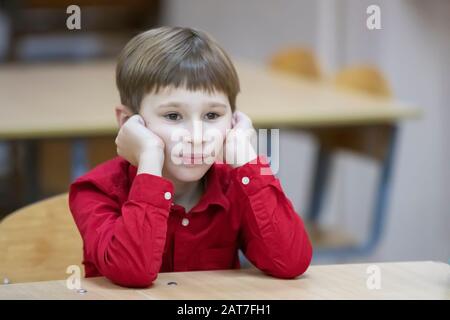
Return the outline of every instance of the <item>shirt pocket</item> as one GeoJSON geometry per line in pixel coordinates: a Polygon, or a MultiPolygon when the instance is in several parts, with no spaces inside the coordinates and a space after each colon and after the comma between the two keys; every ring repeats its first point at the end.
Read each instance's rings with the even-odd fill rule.
{"type": "Polygon", "coordinates": [[[203,250],[203,251],[200,257],[201,267],[204,270],[214,270],[231,269],[234,267],[235,259],[237,259],[237,246],[228,246],[226,247],[210,248],[203,250]]]}

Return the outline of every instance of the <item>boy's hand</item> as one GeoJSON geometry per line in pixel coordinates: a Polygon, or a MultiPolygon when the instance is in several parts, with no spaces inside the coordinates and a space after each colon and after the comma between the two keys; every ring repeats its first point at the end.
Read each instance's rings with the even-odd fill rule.
{"type": "Polygon", "coordinates": [[[232,123],[232,128],[228,133],[225,140],[225,144],[224,148],[225,152],[225,157],[224,162],[229,164],[234,168],[240,167],[246,163],[257,158],[257,154],[252,144],[253,141],[256,141],[256,131],[253,126],[250,118],[245,113],[237,111],[233,114],[232,123]]]}
{"type": "Polygon", "coordinates": [[[145,126],[145,122],[140,115],[133,115],[121,127],[115,141],[118,155],[122,157],[133,165],[138,167],[138,173],[148,173],[161,176],[161,173],[164,161],[164,143],[161,138],[145,126]]]}

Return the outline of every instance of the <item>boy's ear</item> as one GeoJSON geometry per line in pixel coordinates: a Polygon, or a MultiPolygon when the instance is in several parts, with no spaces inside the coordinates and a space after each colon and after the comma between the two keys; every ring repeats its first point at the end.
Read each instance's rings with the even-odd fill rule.
{"type": "Polygon", "coordinates": [[[132,111],[127,107],[123,105],[120,105],[115,107],[115,113],[117,122],[119,126],[119,129],[126,121],[127,119],[133,115],[132,111]]]}

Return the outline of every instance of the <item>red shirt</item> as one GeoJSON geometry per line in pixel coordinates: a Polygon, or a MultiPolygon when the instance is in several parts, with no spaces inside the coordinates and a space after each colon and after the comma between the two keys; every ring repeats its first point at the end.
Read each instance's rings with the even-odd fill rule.
{"type": "Polygon", "coordinates": [[[103,276],[120,285],[132,287],[147,287],[156,279],[158,272],[207,270],[240,268],[238,250],[242,250],[248,260],[265,273],[280,278],[293,278],[305,272],[312,258],[312,247],[302,221],[283,191],[279,181],[272,173],[265,157],[259,156],[257,165],[249,163],[234,169],[230,165],[214,163],[206,174],[206,189],[199,202],[188,213],[182,206],[172,203],[173,185],[168,179],[150,174],[136,174],[137,168],[119,156],[98,166],[77,180],[70,186],[69,203],[71,211],[84,243],[84,264],[86,277],[103,276]],[[262,175],[260,169],[269,170],[269,175],[262,175]]]}

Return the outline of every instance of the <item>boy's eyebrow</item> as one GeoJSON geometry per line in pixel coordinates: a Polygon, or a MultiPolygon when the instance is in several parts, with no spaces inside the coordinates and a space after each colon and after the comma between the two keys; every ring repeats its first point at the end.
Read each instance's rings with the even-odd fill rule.
{"type": "Polygon", "coordinates": [[[213,107],[218,107],[227,108],[227,106],[225,104],[216,102],[214,102],[209,104],[208,105],[208,106],[213,107]]]}
{"type": "Polygon", "coordinates": [[[160,105],[159,105],[157,109],[165,108],[166,107],[174,107],[178,108],[183,106],[183,104],[182,103],[174,102],[167,102],[169,103],[164,103],[160,105]]]}
{"type": "MultiPolygon", "coordinates": [[[[158,106],[157,109],[172,107],[179,108],[185,105],[184,103],[174,102],[167,102],[169,103],[164,103],[158,106]]],[[[206,106],[211,107],[227,108],[228,107],[224,104],[219,102],[210,102],[212,103],[207,103],[206,106]]]]}

